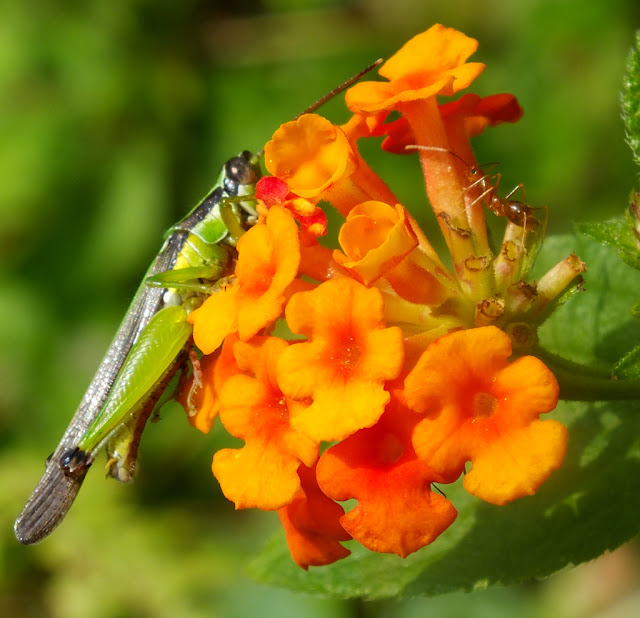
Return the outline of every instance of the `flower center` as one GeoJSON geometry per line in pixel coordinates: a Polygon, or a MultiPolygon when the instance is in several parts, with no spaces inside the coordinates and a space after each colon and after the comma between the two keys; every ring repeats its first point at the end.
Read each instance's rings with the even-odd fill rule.
{"type": "Polygon", "coordinates": [[[340,349],[339,353],[335,359],[343,371],[351,371],[354,369],[362,355],[362,350],[353,337],[346,339],[340,349]]]}
{"type": "Polygon", "coordinates": [[[380,441],[378,446],[377,461],[380,466],[389,466],[393,464],[402,457],[404,450],[402,443],[397,437],[391,434],[386,434],[380,441]]]}
{"type": "Polygon", "coordinates": [[[472,405],[472,414],[474,418],[490,418],[495,412],[497,405],[497,399],[491,394],[484,392],[476,392],[473,398],[472,405]]]}

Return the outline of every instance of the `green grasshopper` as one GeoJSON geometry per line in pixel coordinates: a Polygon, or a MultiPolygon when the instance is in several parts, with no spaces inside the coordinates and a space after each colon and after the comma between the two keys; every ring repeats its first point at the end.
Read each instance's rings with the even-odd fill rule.
{"type": "Polygon", "coordinates": [[[47,460],[45,472],[14,526],[15,536],[24,544],[35,543],[51,533],[68,512],[96,455],[106,446],[110,457],[108,465],[111,475],[127,483],[132,479],[140,436],[147,420],[174,373],[184,365],[193,329],[186,319],[188,312],[199,306],[208,295],[215,292],[232,272],[236,241],[257,216],[248,200],[242,198],[253,194],[260,172],[257,156],[244,152],[224,165],[218,182],[201,202],[181,221],[168,230],[163,246],[147,272],[109,349],[56,450],[47,460]]]}
{"type": "MultiPolygon", "coordinates": [[[[107,465],[110,475],[124,482],[132,481],[140,438],[148,419],[164,398],[168,398],[167,388],[174,374],[184,368],[191,344],[192,327],[186,320],[188,313],[221,287],[233,270],[236,241],[255,220],[256,214],[249,202],[261,173],[258,164],[259,156],[245,151],[225,163],[217,183],[203,200],[187,216],[168,231],[162,248],[147,272],[109,349],[58,446],[46,463],[45,472],[14,525],[14,533],[21,543],[30,544],[40,541],[54,530],[69,510],[91,465],[100,451],[106,448],[109,457],[107,465]]],[[[327,94],[302,113],[313,111],[381,63],[380,59],[327,94]]],[[[197,362],[193,362],[194,385],[198,383],[197,362]]]]}

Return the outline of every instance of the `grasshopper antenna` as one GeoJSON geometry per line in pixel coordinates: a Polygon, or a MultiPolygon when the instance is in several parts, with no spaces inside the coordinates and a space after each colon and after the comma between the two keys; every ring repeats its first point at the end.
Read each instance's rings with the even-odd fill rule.
{"type": "Polygon", "coordinates": [[[297,119],[303,115],[314,111],[323,105],[332,98],[352,85],[383,62],[383,58],[379,58],[357,74],[351,77],[318,100],[296,116],[295,116],[293,120],[297,119]]]}
{"type": "MultiPolygon", "coordinates": [[[[332,98],[348,88],[383,62],[383,58],[380,58],[374,62],[326,94],[293,118],[293,120],[297,120],[302,115],[313,112],[323,105],[332,98]]],[[[258,157],[262,157],[264,153],[264,147],[255,155],[258,157]]]]}

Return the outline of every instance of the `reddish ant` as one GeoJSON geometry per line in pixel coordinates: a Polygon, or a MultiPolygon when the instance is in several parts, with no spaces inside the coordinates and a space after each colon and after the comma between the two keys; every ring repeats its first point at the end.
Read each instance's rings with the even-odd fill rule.
{"type": "Polygon", "coordinates": [[[503,199],[498,196],[497,191],[501,177],[500,173],[488,176],[477,166],[469,164],[456,153],[444,148],[433,146],[409,145],[405,149],[430,150],[444,152],[454,156],[467,167],[467,179],[469,183],[465,191],[477,188],[481,191],[480,195],[472,202],[471,207],[481,200],[497,215],[504,217],[517,226],[526,228],[528,218],[531,222],[536,221],[534,217],[534,209],[522,201],[508,199],[520,189],[526,200],[523,184],[519,184],[507,195],[503,199]]]}

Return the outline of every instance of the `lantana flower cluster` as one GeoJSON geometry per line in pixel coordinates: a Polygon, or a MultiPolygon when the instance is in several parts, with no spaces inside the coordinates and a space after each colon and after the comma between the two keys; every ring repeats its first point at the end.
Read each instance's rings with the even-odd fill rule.
{"type": "Polygon", "coordinates": [[[257,185],[259,222],[240,238],[235,273],[228,284],[190,315],[196,345],[202,351],[200,387],[189,401],[191,424],[208,433],[217,415],[228,432],[245,443],[241,448],[224,448],[214,455],[212,469],[225,495],[237,507],[278,511],[293,560],[303,568],[331,563],[350,554],[343,542],[353,539],[373,551],[407,556],[433,541],[456,520],[456,507],[435,487],[452,483],[464,474],[463,487],[476,497],[498,506],[533,493],[564,460],[568,432],[557,420],[539,418],[555,409],[560,388],[551,370],[535,356],[536,330],[561,294],[578,281],[585,265],[572,254],[534,282],[529,273],[544,232],[546,212],[498,197],[497,178],[477,166],[469,140],[491,125],[519,120],[522,111],[514,95],[460,95],[484,69],[484,64],[468,62],[478,43],[458,31],[437,25],[411,40],[379,69],[384,81],[361,82],[346,92],[346,104],[354,115],[341,127],[318,115],[307,114],[280,127],[265,148],[266,175],[257,185]],[[430,201],[450,254],[442,260],[409,212],[359,154],[357,141],[381,137],[384,150],[406,157],[409,166],[419,159],[430,201]],[[331,250],[318,241],[328,229],[326,213],[331,206],[342,215],[338,249],[331,250]],[[484,218],[491,209],[505,222],[504,238],[495,252],[491,247],[484,218]],[[357,504],[345,512],[342,502],[354,499],[357,504]]]}

